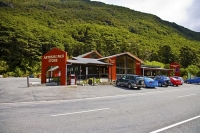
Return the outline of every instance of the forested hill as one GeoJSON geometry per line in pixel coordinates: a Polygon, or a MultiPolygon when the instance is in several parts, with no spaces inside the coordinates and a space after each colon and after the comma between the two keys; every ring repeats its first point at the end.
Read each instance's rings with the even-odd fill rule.
{"type": "Polygon", "coordinates": [[[179,25],[162,20],[157,16],[136,11],[123,7],[105,4],[100,2],[94,2],[87,0],[0,0],[0,74],[8,72],[21,73],[26,74],[40,71],[41,67],[41,56],[54,47],[57,47],[66,51],[67,51],[69,56],[77,56],[95,49],[104,56],[112,55],[123,52],[130,52],[135,55],[144,60],[152,61],[155,60],[167,64],[173,61],[180,63],[184,67],[193,64],[198,65],[200,58],[200,33],[192,31],[179,25]]]}

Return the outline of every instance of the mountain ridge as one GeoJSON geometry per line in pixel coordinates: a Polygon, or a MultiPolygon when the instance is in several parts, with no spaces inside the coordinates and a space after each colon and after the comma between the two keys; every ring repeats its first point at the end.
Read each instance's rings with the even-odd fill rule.
{"type": "Polygon", "coordinates": [[[52,47],[57,47],[68,52],[68,56],[77,56],[88,52],[92,50],[96,50],[104,56],[106,56],[123,52],[131,52],[143,60],[158,61],[165,63],[169,63],[169,61],[165,62],[159,58],[165,56],[158,53],[167,45],[171,50],[167,52],[173,53],[174,58],[170,61],[175,61],[181,64],[182,60],[180,55],[182,47],[189,47],[189,50],[197,56],[192,63],[197,65],[200,57],[200,33],[191,30],[177,24],[162,20],[162,19],[152,14],[144,13],[120,6],[110,5],[100,2],[85,0],[6,0],[0,0],[0,15],[2,16],[0,19],[0,52],[0,61],[5,62],[8,67],[1,72],[17,71],[17,69],[24,72],[28,71],[29,72],[40,71],[41,64],[40,63],[42,55],[49,51],[52,47]],[[18,55],[19,51],[22,55],[18,55]],[[9,55],[12,54],[15,58],[9,55]]]}

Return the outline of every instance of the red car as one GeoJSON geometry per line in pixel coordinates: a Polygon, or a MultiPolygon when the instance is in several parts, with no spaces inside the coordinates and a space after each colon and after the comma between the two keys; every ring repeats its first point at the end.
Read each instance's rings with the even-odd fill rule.
{"type": "Polygon", "coordinates": [[[182,84],[181,80],[174,77],[170,77],[170,81],[172,86],[177,85],[175,86],[181,85],[182,85],[182,84]]]}

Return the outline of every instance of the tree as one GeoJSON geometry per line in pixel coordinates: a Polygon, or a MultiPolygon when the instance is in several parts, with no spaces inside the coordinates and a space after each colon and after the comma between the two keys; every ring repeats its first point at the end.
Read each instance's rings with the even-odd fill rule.
{"type": "Polygon", "coordinates": [[[184,77],[188,75],[188,73],[186,69],[184,68],[180,68],[180,76],[184,77]]]}
{"type": "Polygon", "coordinates": [[[170,46],[166,45],[159,47],[158,54],[160,56],[159,61],[165,64],[170,64],[170,63],[175,61],[175,56],[172,51],[170,46]]]}
{"type": "Polygon", "coordinates": [[[1,74],[5,73],[8,69],[9,66],[8,66],[6,61],[0,60],[0,74],[1,74]]]}
{"type": "Polygon", "coordinates": [[[189,65],[186,69],[187,72],[192,74],[192,75],[196,76],[200,70],[200,68],[195,65],[189,65]]]}
{"type": "Polygon", "coordinates": [[[180,56],[179,54],[180,59],[180,63],[182,67],[186,68],[190,65],[195,64],[198,59],[196,52],[194,50],[187,46],[185,46],[181,48],[180,51],[180,56]]]}
{"type": "Polygon", "coordinates": [[[165,64],[164,64],[160,62],[154,61],[148,62],[150,61],[147,61],[143,64],[153,66],[161,66],[159,67],[164,68],[165,64]]]}

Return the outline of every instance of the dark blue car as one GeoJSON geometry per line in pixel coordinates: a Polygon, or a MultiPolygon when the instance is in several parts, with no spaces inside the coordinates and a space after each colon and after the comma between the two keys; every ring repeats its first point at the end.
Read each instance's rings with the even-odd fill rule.
{"type": "Polygon", "coordinates": [[[184,82],[191,84],[195,83],[200,85],[200,77],[193,77],[195,78],[188,79],[184,82]]]}
{"type": "Polygon", "coordinates": [[[162,87],[163,86],[168,87],[170,83],[170,81],[169,77],[168,77],[164,75],[161,75],[157,76],[153,79],[157,81],[158,81],[158,86],[162,87]]]}
{"type": "Polygon", "coordinates": [[[144,81],[143,77],[142,77],[138,75],[131,74],[127,74],[125,75],[120,78],[116,80],[116,86],[125,86],[129,88],[129,89],[134,88],[136,88],[141,89],[139,88],[144,87],[144,81]]]}

